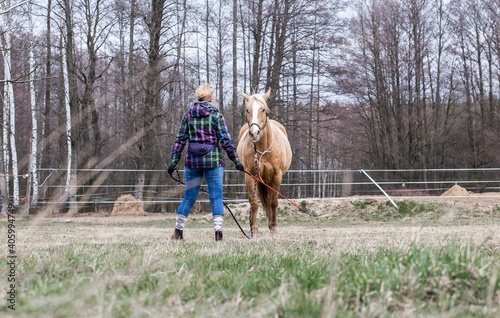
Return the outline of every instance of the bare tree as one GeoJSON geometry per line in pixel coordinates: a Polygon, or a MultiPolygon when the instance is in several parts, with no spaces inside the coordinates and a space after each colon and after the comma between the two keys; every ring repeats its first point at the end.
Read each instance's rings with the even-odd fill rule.
{"type": "Polygon", "coordinates": [[[161,85],[160,80],[162,55],[160,51],[162,28],[165,6],[165,0],[152,0],[149,18],[146,23],[147,24],[149,39],[147,67],[145,78],[144,87],[145,94],[144,109],[142,113],[142,120],[141,133],[143,136],[139,142],[139,149],[141,154],[139,166],[142,171],[140,171],[137,179],[136,196],[139,200],[143,198],[143,188],[146,177],[144,170],[152,167],[154,159],[155,142],[158,131],[158,125],[162,116],[161,106],[160,91],[161,85]]]}
{"type": "Polygon", "coordinates": [[[263,0],[256,0],[256,3],[252,2],[251,5],[250,10],[255,13],[254,19],[251,23],[251,33],[253,36],[253,54],[251,63],[252,67],[250,77],[251,77],[250,88],[252,93],[257,93],[259,89],[259,85],[261,73],[261,59],[264,36],[263,32],[264,32],[263,4],[263,0]]]}
{"type": "MultiPolygon", "coordinates": [[[[34,204],[38,204],[38,127],[38,117],[35,86],[35,71],[36,65],[34,55],[34,42],[33,35],[30,39],[29,52],[29,78],[30,96],[31,116],[32,122],[31,143],[30,166],[30,182],[28,182],[32,187],[33,191],[31,201],[28,194],[27,199],[28,203],[34,204]]],[[[28,11],[28,17],[30,33],[34,35],[34,27],[32,13],[32,4],[30,1],[28,11]]],[[[29,195],[30,193],[30,189],[26,189],[29,195]]]]}
{"type": "Polygon", "coordinates": [[[273,44],[273,48],[269,56],[268,69],[268,74],[265,86],[271,89],[271,95],[268,102],[270,110],[276,112],[279,117],[280,105],[276,105],[279,101],[280,85],[281,75],[285,58],[285,46],[288,35],[289,24],[291,12],[291,4],[295,1],[291,0],[286,0],[284,1],[275,1],[271,29],[272,27],[273,38],[271,42],[273,44]]]}
{"type": "Polygon", "coordinates": [[[239,127],[241,123],[238,119],[238,102],[239,98],[238,89],[238,43],[237,45],[238,37],[238,0],[233,0],[232,9],[233,16],[232,17],[232,103],[231,101],[232,109],[232,122],[231,131],[235,131],[239,127]]]}
{"type": "Polygon", "coordinates": [[[78,183],[77,170],[79,162],[79,154],[84,154],[79,151],[83,149],[84,141],[89,139],[85,137],[87,133],[85,129],[81,129],[82,117],[78,104],[78,96],[76,78],[76,71],[74,57],[74,44],[73,13],[72,1],[66,0],[60,0],[58,4],[61,10],[62,25],[61,29],[63,44],[61,48],[63,81],[64,93],[63,104],[65,111],[66,118],[65,122],[66,130],[66,143],[68,155],[67,160],[67,168],[66,183],[63,207],[62,211],[72,214],[77,212],[77,207],[76,203],[77,197],[77,187],[78,183]],[[69,206],[67,206],[67,201],[69,201],[69,206]]]}
{"type": "Polygon", "coordinates": [[[86,47],[87,60],[77,64],[78,76],[84,87],[81,102],[81,106],[83,125],[87,122],[86,118],[90,115],[90,127],[92,127],[93,134],[92,143],[87,140],[84,142],[93,145],[93,150],[92,152],[96,159],[101,157],[102,139],[99,124],[99,113],[96,104],[94,91],[96,83],[109,66],[109,62],[104,61],[104,65],[99,72],[98,67],[99,62],[104,59],[100,54],[100,50],[106,42],[114,22],[112,18],[109,17],[112,11],[105,1],[101,0],[96,1],[82,0],[77,3],[79,7],[84,13],[84,35],[86,47]]]}
{"type": "Polygon", "coordinates": [[[71,213],[75,212],[76,204],[75,206],[76,198],[76,181],[77,183],[76,169],[73,162],[74,158],[73,151],[74,153],[73,136],[72,138],[73,127],[71,117],[72,115],[70,99],[71,101],[70,93],[71,89],[70,84],[68,67],[66,61],[68,60],[67,55],[67,49],[61,46],[62,65],[64,93],[64,107],[66,118],[66,122],[67,158],[66,181],[64,201],[68,200],[72,203],[69,208],[71,213]]]}
{"type": "MultiPolygon", "coordinates": [[[[1,24],[4,31],[3,36],[3,40],[0,39],[0,48],[2,48],[4,68],[4,93],[3,97],[4,107],[3,147],[4,151],[4,174],[8,177],[10,171],[9,166],[12,166],[13,193],[13,206],[19,206],[19,188],[18,165],[16,141],[16,111],[14,96],[14,92],[12,80],[11,37],[11,5],[9,0],[2,2],[1,24]]],[[[7,200],[8,200],[8,192],[4,192],[7,200]]]]}

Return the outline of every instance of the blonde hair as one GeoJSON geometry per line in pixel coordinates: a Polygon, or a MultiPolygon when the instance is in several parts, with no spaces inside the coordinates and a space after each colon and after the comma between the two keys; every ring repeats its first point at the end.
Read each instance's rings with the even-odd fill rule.
{"type": "Polygon", "coordinates": [[[201,84],[196,90],[196,99],[199,101],[205,101],[212,102],[213,100],[213,89],[210,85],[206,84],[201,84]]]}

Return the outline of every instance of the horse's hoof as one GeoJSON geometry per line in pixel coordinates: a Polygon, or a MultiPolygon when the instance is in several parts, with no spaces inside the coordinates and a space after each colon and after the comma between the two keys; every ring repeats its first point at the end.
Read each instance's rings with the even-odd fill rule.
{"type": "Polygon", "coordinates": [[[256,234],[258,234],[258,228],[256,227],[252,227],[252,236],[256,234]]]}
{"type": "Polygon", "coordinates": [[[277,234],[278,232],[278,228],[279,227],[275,226],[270,229],[270,230],[272,234],[277,234]]]}

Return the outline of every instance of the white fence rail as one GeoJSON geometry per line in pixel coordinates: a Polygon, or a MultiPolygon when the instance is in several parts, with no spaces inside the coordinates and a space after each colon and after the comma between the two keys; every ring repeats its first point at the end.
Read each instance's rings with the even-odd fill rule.
{"type": "MultiPolygon", "coordinates": [[[[391,197],[437,196],[457,184],[472,192],[480,193],[500,191],[500,168],[486,168],[482,169],[417,169],[395,170],[372,170],[368,169],[360,170],[290,170],[284,177],[280,191],[290,199],[323,198],[340,198],[358,195],[382,195],[381,188],[391,197]],[[368,178],[367,173],[373,180],[368,178]]],[[[158,212],[174,211],[173,206],[177,206],[182,198],[183,187],[178,185],[170,178],[165,170],[83,169],[77,171],[78,179],[87,181],[78,183],[76,202],[64,202],[65,204],[76,203],[81,211],[111,210],[114,203],[119,196],[136,193],[137,177],[141,172],[146,174],[143,190],[143,202],[150,210],[158,212]]],[[[39,169],[40,183],[40,204],[32,209],[49,204],[57,204],[65,187],[66,169],[39,169]]],[[[243,174],[235,170],[226,170],[224,184],[224,199],[226,203],[246,202],[246,191],[243,174]]],[[[208,202],[208,196],[202,193],[199,198],[200,203],[208,202]]],[[[28,184],[20,193],[28,193],[28,184]]],[[[184,177],[183,170],[179,170],[182,179],[184,177]]]]}

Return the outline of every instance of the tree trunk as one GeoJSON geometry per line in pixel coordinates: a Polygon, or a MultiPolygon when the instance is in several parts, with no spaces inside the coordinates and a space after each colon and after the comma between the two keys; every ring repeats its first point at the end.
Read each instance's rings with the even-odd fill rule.
{"type": "MultiPolygon", "coordinates": [[[[5,215],[7,214],[8,206],[8,194],[6,181],[7,177],[3,172],[0,175],[0,213],[1,215],[5,215]]],[[[3,155],[0,155],[0,166],[3,171],[4,164],[3,159],[3,155]]]]}
{"type": "Polygon", "coordinates": [[[251,93],[258,93],[259,88],[260,76],[260,58],[261,48],[263,37],[262,19],[263,5],[263,0],[258,0],[257,3],[256,14],[254,23],[255,23],[252,33],[254,38],[254,44],[255,44],[253,56],[252,66],[251,83],[250,87],[251,93]]]}
{"type": "Polygon", "coordinates": [[[69,200],[69,211],[72,215],[77,212],[76,203],[77,186],[78,182],[76,170],[79,164],[77,155],[88,138],[87,136],[86,129],[81,129],[83,121],[78,107],[76,78],[73,51],[73,27],[71,7],[72,1],[68,0],[64,0],[64,26],[66,45],[62,47],[63,58],[62,62],[63,66],[63,73],[65,92],[65,100],[64,102],[66,113],[67,145],[68,151],[68,155],[65,199],[69,200]],[[78,121],[74,124],[71,123],[73,117],[78,121]]]}
{"type": "MultiPolygon", "coordinates": [[[[33,50],[34,46],[33,37],[30,40],[29,57],[30,73],[29,77],[31,114],[32,124],[31,152],[30,161],[30,174],[32,190],[31,200],[27,199],[27,205],[32,204],[36,205],[38,202],[38,178],[37,163],[38,155],[37,157],[38,141],[38,122],[37,118],[36,95],[34,81],[35,83],[35,67],[36,67],[33,50]]],[[[29,26],[32,34],[34,34],[34,28],[32,16],[32,4],[30,1],[29,6],[29,26]]],[[[30,189],[28,186],[27,192],[30,193],[30,189]]]]}
{"type": "MultiPolygon", "coordinates": [[[[9,128],[10,110],[10,105],[7,101],[5,94],[6,92],[4,83],[4,101],[3,106],[2,137],[2,150],[3,148],[2,157],[2,173],[0,176],[2,180],[2,196],[3,202],[6,208],[9,201],[10,194],[9,187],[10,165],[10,152],[9,137],[9,133],[8,126],[9,128]]],[[[3,212],[7,213],[6,210],[3,212]]]]}
{"type": "MultiPolygon", "coordinates": [[[[4,125],[7,124],[4,128],[4,142],[7,135],[8,140],[4,145],[4,156],[5,164],[8,165],[10,164],[12,168],[13,192],[13,206],[19,206],[19,189],[18,168],[16,138],[16,115],[14,99],[14,93],[12,81],[11,66],[11,24],[10,1],[4,1],[2,8],[4,12],[1,14],[4,33],[4,42],[1,42],[1,47],[3,52],[4,76],[4,95],[3,99],[4,105],[4,125]],[[5,149],[10,149],[10,161],[6,158],[9,158],[9,153],[5,149]],[[9,122],[5,122],[7,116],[9,122]],[[5,147],[6,143],[9,147],[5,147]]],[[[8,176],[9,169],[6,169],[8,176]]]]}
{"type": "Polygon", "coordinates": [[[210,7],[209,0],[206,0],[206,6],[205,27],[205,53],[206,73],[206,83],[210,83],[210,65],[209,46],[209,35],[210,29],[209,25],[210,7]]]}
{"type": "MultiPolygon", "coordinates": [[[[139,169],[143,170],[152,168],[155,159],[154,153],[156,150],[155,143],[159,121],[162,117],[161,113],[160,86],[160,63],[161,59],[160,48],[160,42],[162,27],[163,13],[166,0],[152,0],[152,6],[151,21],[148,22],[149,30],[148,64],[145,82],[145,98],[142,128],[144,134],[139,144],[140,156],[139,169]]],[[[143,196],[143,188],[146,180],[143,173],[138,174],[136,192],[138,196],[143,196]]]]}
{"type": "MultiPolygon", "coordinates": [[[[281,110],[280,107],[275,107],[279,100],[280,81],[285,51],[285,42],[288,35],[288,29],[290,4],[290,0],[285,0],[282,2],[283,8],[283,12],[274,12],[277,16],[274,28],[274,47],[273,64],[268,66],[271,68],[270,79],[265,88],[271,88],[271,95],[268,101],[268,105],[272,113],[275,112],[279,115],[281,110]]],[[[276,1],[276,11],[280,10],[278,5],[279,1],[276,1]]]]}
{"type": "Polygon", "coordinates": [[[237,26],[238,8],[238,0],[233,0],[233,12],[232,49],[232,116],[232,126],[230,127],[231,131],[235,131],[236,128],[239,127],[238,104],[238,73],[237,62],[238,58],[237,49],[237,34],[238,30],[237,26]]]}
{"type": "Polygon", "coordinates": [[[67,58],[66,54],[67,48],[61,47],[62,61],[63,80],[64,90],[64,103],[66,119],[66,137],[67,157],[66,174],[65,193],[63,197],[62,203],[63,207],[67,205],[69,200],[69,210],[74,213],[74,201],[76,198],[76,188],[73,187],[76,178],[73,178],[73,171],[76,169],[72,169],[73,158],[72,131],[71,115],[70,98],[70,88],[68,70],[66,60],[67,62],[67,58]]]}
{"type": "MultiPolygon", "coordinates": [[[[42,127],[41,137],[42,135],[41,148],[42,150],[39,155],[39,160],[41,167],[49,168],[49,161],[46,159],[51,157],[45,154],[51,152],[53,142],[49,141],[48,139],[51,134],[51,128],[50,119],[51,111],[50,111],[52,102],[51,101],[51,79],[52,75],[51,68],[52,55],[51,53],[52,45],[51,38],[52,40],[51,31],[51,12],[52,1],[48,0],[47,7],[47,16],[46,23],[47,27],[46,42],[47,48],[45,62],[45,86],[44,107],[42,127]]],[[[45,196],[44,194],[41,195],[45,196]]]]}
{"type": "MultiPolygon", "coordinates": [[[[221,15],[222,13],[222,2],[219,5],[219,16],[217,25],[218,31],[217,52],[218,84],[218,96],[219,108],[222,113],[224,113],[225,104],[224,97],[224,63],[223,54],[224,46],[223,41],[222,26],[223,20],[221,15]]],[[[232,118],[228,121],[232,122],[232,118]]]]}
{"type": "Polygon", "coordinates": [[[94,95],[94,90],[98,77],[97,72],[99,41],[105,41],[107,32],[105,32],[111,25],[103,25],[101,13],[103,4],[99,1],[93,4],[86,0],[85,4],[87,7],[85,11],[86,29],[85,31],[88,60],[87,72],[81,71],[83,78],[84,89],[82,101],[82,111],[84,119],[83,126],[87,122],[86,118],[90,115],[90,119],[93,135],[93,148],[92,152],[95,158],[99,160],[101,155],[102,141],[99,125],[99,114],[97,110],[94,95]]]}

